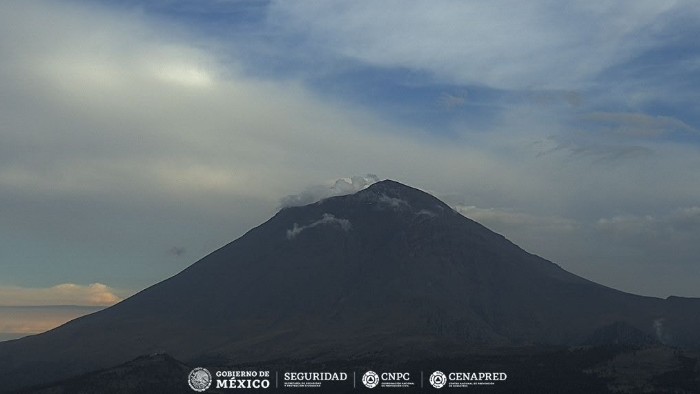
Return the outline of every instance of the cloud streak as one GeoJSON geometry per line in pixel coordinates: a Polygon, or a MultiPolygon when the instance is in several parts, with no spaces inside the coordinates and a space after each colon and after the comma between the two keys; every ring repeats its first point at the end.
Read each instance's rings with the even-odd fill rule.
{"type": "Polygon", "coordinates": [[[515,2],[509,1],[475,2],[450,2],[390,1],[379,4],[371,1],[356,1],[341,5],[308,1],[275,1],[271,10],[271,17],[276,23],[304,36],[318,45],[352,59],[383,67],[409,67],[416,70],[426,70],[441,80],[461,84],[483,84],[500,89],[549,88],[568,88],[584,86],[605,69],[628,60],[656,42],[647,38],[664,27],[664,16],[676,12],[685,12],[697,16],[697,10],[691,2],[623,1],[594,4],[581,0],[558,5],[547,1],[515,2]]]}
{"type": "Polygon", "coordinates": [[[641,113],[623,113],[601,112],[595,112],[584,116],[584,120],[600,125],[605,131],[613,134],[619,137],[630,138],[652,139],[667,136],[674,133],[685,133],[698,134],[698,130],[690,126],[684,122],[675,118],[667,116],[652,116],[641,113]]]}
{"type": "Polygon", "coordinates": [[[110,306],[122,300],[120,296],[117,295],[118,291],[100,283],[94,283],[86,286],[69,283],[66,283],[47,288],[29,288],[9,286],[0,286],[0,306],[36,306],[59,305],[86,306],[110,306]]]}
{"type": "Polygon", "coordinates": [[[0,341],[19,338],[28,335],[37,334],[52,329],[81,316],[101,310],[102,307],[8,307],[0,306],[0,341]]]}

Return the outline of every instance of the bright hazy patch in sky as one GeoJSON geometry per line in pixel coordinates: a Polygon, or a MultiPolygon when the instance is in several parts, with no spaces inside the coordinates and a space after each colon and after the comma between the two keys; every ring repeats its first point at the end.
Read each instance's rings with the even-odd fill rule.
{"type": "Polygon", "coordinates": [[[35,306],[58,305],[89,306],[110,306],[122,300],[115,294],[115,290],[101,283],[94,283],[87,286],[82,286],[70,283],[66,283],[47,288],[29,288],[4,286],[0,287],[0,306],[35,306]]]}
{"type": "Polygon", "coordinates": [[[128,292],[118,291],[100,283],[95,283],[85,286],[78,285],[71,283],[65,283],[48,288],[31,288],[12,286],[0,286],[0,340],[12,339],[27,335],[35,334],[49,330],[76,318],[112,305],[122,300],[122,297],[132,295],[128,292]]]}
{"type": "Polygon", "coordinates": [[[0,306],[0,341],[19,338],[28,335],[37,334],[52,329],[81,316],[101,310],[103,307],[88,307],[66,306],[57,307],[53,306],[29,307],[6,307],[0,306]]]}

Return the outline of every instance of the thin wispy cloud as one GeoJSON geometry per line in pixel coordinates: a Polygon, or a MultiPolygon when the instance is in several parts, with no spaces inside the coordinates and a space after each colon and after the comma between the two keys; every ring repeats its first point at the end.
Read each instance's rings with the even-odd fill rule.
{"type": "Polygon", "coordinates": [[[12,286],[0,286],[0,306],[38,306],[61,305],[84,306],[110,306],[122,300],[120,296],[117,295],[118,291],[113,289],[106,285],[99,283],[95,283],[87,285],[81,285],[70,283],[66,283],[46,288],[32,288],[12,286]]]}
{"type": "Polygon", "coordinates": [[[278,23],[330,50],[334,50],[346,57],[385,67],[409,67],[428,71],[444,81],[467,84],[483,84],[499,88],[571,88],[585,86],[606,68],[625,62],[657,43],[652,37],[661,32],[669,21],[667,15],[676,12],[698,12],[691,2],[625,1],[597,3],[578,1],[556,4],[547,1],[515,2],[511,1],[475,2],[452,2],[388,1],[379,6],[373,1],[357,1],[340,5],[335,3],[306,1],[295,2],[275,1],[271,9],[271,17],[278,23]]]}
{"type": "Polygon", "coordinates": [[[30,307],[6,307],[0,306],[0,341],[19,338],[25,336],[41,333],[59,326],[69,321],[87,314],[101,310],[104,307],[77,307],[73,306],[51,307],[46,306],[30,307]]]}
{"type": "Polygon", "coordinates": [[[663,137],[676,133],[700,134],[695,128],[678,119],[668,116],[652,116],[641,113],[624,113],[594,112],[584,116],[583,120],[596,124],[605,131],[619,137],[626,138],[631,138],[650,139],[663,137]]]}

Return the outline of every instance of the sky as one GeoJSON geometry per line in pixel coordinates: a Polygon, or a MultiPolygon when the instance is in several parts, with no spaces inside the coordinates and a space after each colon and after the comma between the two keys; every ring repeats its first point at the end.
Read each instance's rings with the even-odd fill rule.
{"type": "Polygon", "coordinates": [[[556,262],[566,270],[611,287],[641,295],[700,297],[700,23],[700,3],[693,1],[624,0],[602,1],[334,1],[171,0],[37,1],[6,0],[0,3],[0,337],[33,333],[92,310],[108,306],[174,274],[271,217],[281,206],[351,192],[377,179],[393,179],[427,191],[529,251],[556,262]]]}

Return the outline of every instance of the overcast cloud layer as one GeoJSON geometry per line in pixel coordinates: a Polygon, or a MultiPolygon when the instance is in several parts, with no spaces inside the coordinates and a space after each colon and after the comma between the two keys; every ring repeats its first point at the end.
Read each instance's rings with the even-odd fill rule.
{"type": "MultiPolygon", "coordinates": [[[[533,2],[459,2],[155,1],[124,0],[105,2],[61,1],[4,1],[0,6],[0,288],[40,295],[65,282],[84,288],[101,282],[125,296],[172,275],[273,215],[278,208],[360,190],[379,178],[391,178],[434,193],[462,213],[502,233],[526,249],[590,279],[625,291],[658,296],[700,296],[700,154],[700,47],[700,6],[691,1],[533,2]]],[[[0,305],[8,305],[10,297],[0,289],[0,305]]],[[[52,300],[33,298],[33,305],[49,305],[52,300]]]]}

